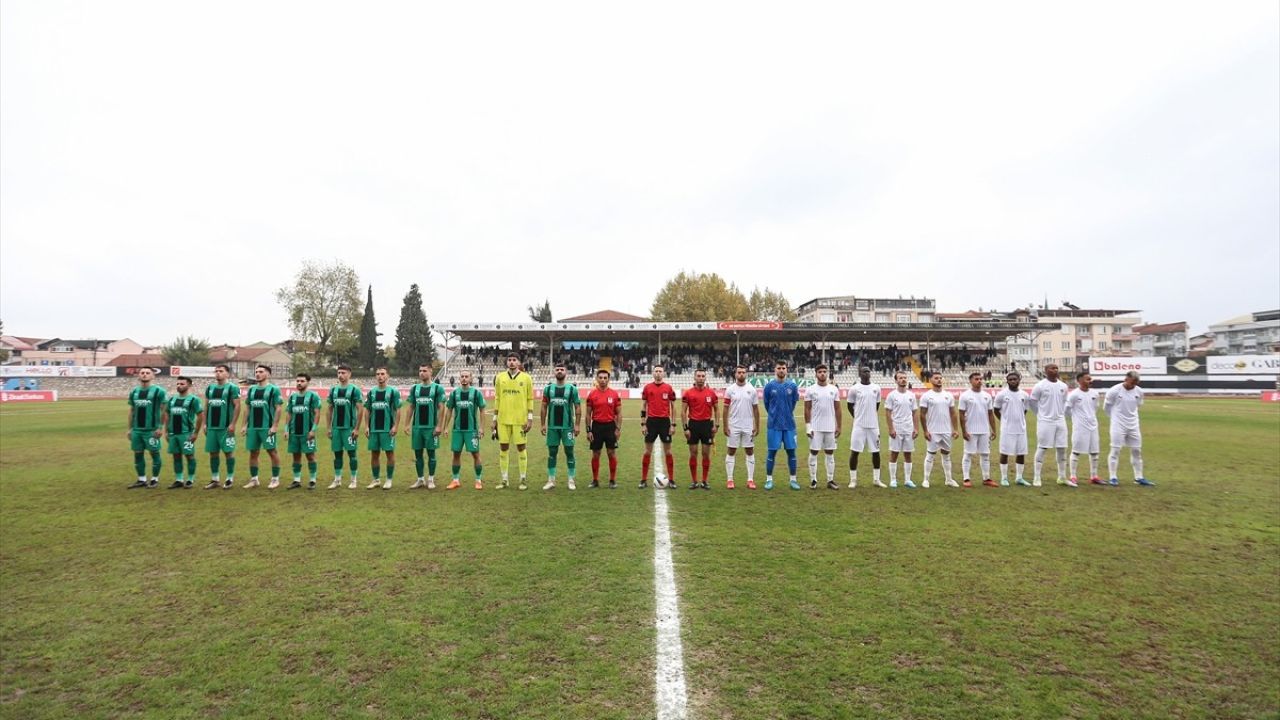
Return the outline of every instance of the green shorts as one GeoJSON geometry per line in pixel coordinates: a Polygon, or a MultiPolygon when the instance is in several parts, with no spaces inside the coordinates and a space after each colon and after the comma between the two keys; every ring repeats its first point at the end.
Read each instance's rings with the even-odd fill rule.
{"type": "Polygon", "coordinates": [[[301,453],[312,454],[316,452],[317,443],[314,438],[308,439],[308,436],[303,434],[290,434],[288,437],[288,452],[293,453],[301,453]]]}
{"type": "Polygon", "coordinates": [[[130,439],[131,449],[135,452],[142,452],[146,451],[159,452],[161,448],[160,438],[153,437],[154,430],[131,430],[130,439]]]}
{"type": "Polygon", "coordinates": [[[183,433],[181,434],[170,434],[168,437],[168,453],[172,455],[180,455],[195,456],[195,447],[193,442],[189,433],[183,433]]]}
{"type": "Polygon", "coordinates": [[[221,452],[229,454],[234,453],[236,446],[236,438],[233,431],[225,429],[206,429],[205,451],[209,453],[214,453],[221,452]]]}
{"type": "Polygon", "coordinates": [[[566,447],[573,447],[575,442],[575,433],[571,430],[553,429],[549,429],[546,438],[546,444],[549,448],[558,446],[562,444],[566,447]]]}
{"type": "Polygon", "coordinates": [[[367,441],[367,450],[375,452],[380,451],[395,452],[395,436],[389,432],[370,432],[367,441]]]}
{"type": "Polygon", "coordinates": [[[412,450],[436,450],[439,446],[439,437],[434,434],[433,428],[425,427],[420,428],[414,428],[412,431],[412,450]]]}
{"type": "Polygon", "coordinates": [[[276,450],[277,440],[277,434],[267,429],[249,429],[246,434],[247,438],[246,446],[249,451],[257,451],[261,449],[272,450],[276,450]]]}
{"type": "Polygon", "coordinates": [[[454,431],[451,435],[451,451],[457,453],[465,451],[470,452],[479,452],[479,435],[474,431],[454,431]]]}
{"type": "Polygon", "coordinates": [[[352,428],[337,428],[332,430],[330,436],[332,453],[340,453],[344,451],[355,452],[358,448],[358,444],[357,440],[352,438],[352,428]]]}

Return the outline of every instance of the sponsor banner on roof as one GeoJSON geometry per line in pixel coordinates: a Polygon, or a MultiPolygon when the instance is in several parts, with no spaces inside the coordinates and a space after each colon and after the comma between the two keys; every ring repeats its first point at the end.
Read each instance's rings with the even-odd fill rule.
{"type": "Polygon", "coordinates": [[[782,322],[762,321],[726,321],[716,323],[717,329],[721,330],[740,331],[778,330],[782,328],[782,322]]]}
{"type": "Polygon", "coordinates": [[[1113,376],[1123,376],[1130,371],[1136,371],[1141,375],[1167,375],[1167,357],[1100,357],[1096,356],[1089,359],[1089,370],[1092,375],[1102,377],[1113,376]]]}
{"type": "Polygon", "coordinates": [[[1275,375],[1280,374],[1280,354],[1268,355],[1242,355],[1210,356],[1205,358],[1208,374],[1262,375],[1275,375]]]}

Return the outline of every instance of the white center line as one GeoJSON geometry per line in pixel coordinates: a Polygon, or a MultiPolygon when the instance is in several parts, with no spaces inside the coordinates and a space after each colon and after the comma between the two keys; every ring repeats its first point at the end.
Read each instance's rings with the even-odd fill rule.
{"type": "Polygon", "coordinates": [[[656,671],[656,707],[658,720],[676,720],[687,718],[687,700],[677,592],[672,557],[666,491],[656,488],[656,482],[653,491],[655,495],[655,576],[657,648],[656,671]]]}

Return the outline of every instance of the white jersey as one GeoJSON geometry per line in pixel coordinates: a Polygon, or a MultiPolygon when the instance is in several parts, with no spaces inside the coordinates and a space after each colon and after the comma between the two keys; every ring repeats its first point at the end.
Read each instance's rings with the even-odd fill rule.
{"type": "Polygon", "coordinates": [[[827,385],[812,385],[805,389],[805,401],[810,404],[810,418],[808,427],[816,432],[834,432],[836,428],[836,416],[839,393],[838,389],[832,384],[828,383],[827,385]]]}
{"type": "Polygon", "coordinates": [[[1001,433],[1005,435],[1026,435],[1027,427],[1025,413],[1030,402],[1028,396],[1020,390],[1012,390],[1003,387],[997,394],[994,401],[994,409],[1000,414],[1001,428],[1001,433]]]}
{"type": "Polygon", "coordinates": [[[730,431],[746,432],[751,433],[755,425],[753,409],[758,403],[757,389],[749,383],[739,386],[736,382],[729,385],[725,393],[725,401],[729,409],[729,417],[728,424],[730,431]]]}
{"type": "Polygon", "coordinates": [[[949,392],[929,390],[921,395],[919,402],[925,424],[925,429],[932,434],[945,434],[950,435],[953,431],[951,415],[954,399],[949,392]]]}
{"type": "Polygon", "coordinates": [[[860,428],[879,429],[878,407],[881,400],[882,391],[880,386],[874,383],[864,384],[859,382],[850,389],[847,400],[854,402],[854,426],[860,428]]]}
{"type": "Polygon", "coordinates": [[[1112,431],[1119,430],[1136,432],[1140,430],[1138,410],[1143,404],[1144,393],[1141,387],[1135,385],[1131,390],[1125,389],[1123,384],[1116,384],[1107,390],[1105,397],[1104,409],[1110,417],[1112,431]]]}
{"type": "Polygon", "coordinates": [[[1074,427],[1077,431],[1086,430],[1091,431],[1098,428],[1097,413],[1099,394],[1096,389],[1082,390],[1077,388],[1068,393],[1066,405],[1074,427]]]}
{"type": "Polygon", "coordinates": [[[1031,394],[1032,407],[1036,410],[1037,418],[1040,423],[1056,423],[1065,421],[1066,407],[1066,399],[1069,389],[1064,381],[1051,381],[1046,378],[1039,381],[1034,387],[1031,394]]]}
{"type": "Polygon", "coordinates": [[[917,409],[918,405],[915,395],[909,391],[899,391],[895,389],[885,398],[885,407],[890,413],[892,420],[892,428],[899,432],[911,431],[913,427],[913,411],[917,409]]]}
{"type": "Polygon", "coordinates": [[[988,414],[992,406],[992,397],[986,392],[969,389],[964,391],[960,396],[958,404],[958,409],[965,414],[964,419],[965,430],[971,434],[990,434],[991,428],[988,414]]]}

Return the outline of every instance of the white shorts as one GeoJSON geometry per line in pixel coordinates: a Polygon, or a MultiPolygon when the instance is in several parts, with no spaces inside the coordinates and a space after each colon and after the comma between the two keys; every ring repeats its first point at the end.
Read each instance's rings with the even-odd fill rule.
{"type": "Polygon", "coordinates": [[[1140,430],[1125,430],[1116,428],[1112,428],[1110,434],[1110,447],[1124,447],[1141,448],[1142,443],[1142,439],[1140,430]]]}
{"type": "Polygon", "coordinates": [[[1078,454],[1088,454],[1093,455],[1100,453],[1100,445],[1099,434],[1097,428],[1090,430],[1075,428],[1072,434],[1072,452],[1078,454]]]}
{"type": "Polygon", "coordinates": [[[932,439],[927,441],[927,452],[934,453],[939,451],[950,452],[952,445],[952,440],[951,433],[931,433],[932,439]]]}
{"type": "Polygon", "coordinates": [[[1026,434],[1018,435],[1003,434],[999,439],[999,452],[1003,455],[1025,455],[1027,452],[1027,438],[1026,434]]]}
{"type": "Polygon", "coordinates": [[[809,447],[810,451],[815,452],[820,450],[825,451],[829,450],[834,451],[837,445],[836,434],[834,431],[814,431],[809,441],[809,447]]]}
{"type": "Polygon", "coordinates": [[[914,452],[915,440],[912,436],[912,431],[908,429],[904,431],[897,431],[897,437],[890,437],[890,452],[914,452]]]}
{"type": "Polygon", "coordinates": [[[850,448],[851,452],[859,452],[863,451],[876,452],[880,452],[880,435],[879,428],[871,428],[855,427],[852,432],[850,448]]]}
{"type": "Polygon", "coordinates": [[[727,443],[727,447],[732,448],[744,447],[745,448],[754,448],[754,434],[749,430],[739,430],[730,428],[727,443]]]}
{"type": "Polygon", "coordinates": [[[964,452],[967,454],[973,454],[986,455],[990,453],[990,434],[986,433],[978,434],[970,433],[970,439],[964,441],[964,452]]]}
{"type": "Polygon", "coordinates": [[[1056,422],[1046,422],[1037,425],[1037,448],[1067,448],[1068,442],[1067,422],[1063,419],[1056,422]]]}

